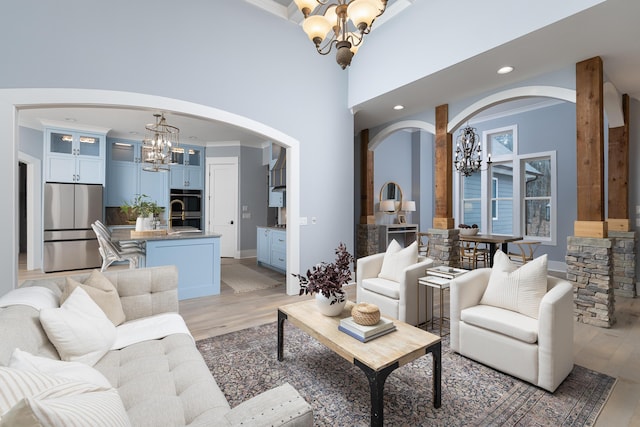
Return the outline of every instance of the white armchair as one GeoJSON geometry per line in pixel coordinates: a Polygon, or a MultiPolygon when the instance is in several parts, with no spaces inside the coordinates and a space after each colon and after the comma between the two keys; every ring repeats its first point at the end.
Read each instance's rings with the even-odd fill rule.
{"type": "Polygon", "coordinates": [[[425,294],[428,290],[423,286],[418,285],[418,279],[426,275],[425,270],[433,265],[433,260],[422,256],[418,256],[418,262],[404,269],[400,275],[400,281],[395,281],[384,278],[378,277],[382,269],[385,253],[380,253],[358,259],[356,271],[357,293],[357,302],[366,302],[375,304],[379,307],[381,314],[415,325],[422,323],[431,318],[431,305],[426,303],[425,294]],[[420,319],[418,319],[418,303],[420,307],[420,319]]]}
{"type": "Polygon", "coordinates": [[[503,308],[480,304],[491,274],[491,268],[482,268],[467,273],[450,282],[450,348],[458,353],[547,390],[553,392],[573,369],[573,287],[568,281],[547,275],[547,291],[540,301],[537,319],[503,308]]]}

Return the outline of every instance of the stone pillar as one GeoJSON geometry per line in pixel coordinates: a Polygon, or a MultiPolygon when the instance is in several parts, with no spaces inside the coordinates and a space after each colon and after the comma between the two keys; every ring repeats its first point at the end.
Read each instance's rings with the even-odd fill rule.
{"type": "Polygon", "coordinates": [[[636,297],[636,277],[635,273],[636,269],[636,246],[637,236],[636,232],[624,231],[609,231],[608,236],[613,239],[613,286],[615,295],[625,297],[636,297]]]}
{"type": "Polygon", "coordinates": [[[452,267],[459,267],[459,229],[428,229],[429,247],[429,257],[434,259],[434,265],[444,265],[452,267]]]}
{"type": "Polygon", "coordinates": [[[612,275],[613,270],[612,239],[568,236],[567,241],[567,254],[565,258],[567,265],[567,280],[573,283],[574,291],[574,319],[579,322],[601,327],[609,328],[615,324],[614,309],[614,293],[612,275]]]}
{"type": "Polygon", "coordinates": [[[375,224],[357,224],[357,245],[355,257],[358,258],[378,253],[379,251],[379,226],[375,224]]]}

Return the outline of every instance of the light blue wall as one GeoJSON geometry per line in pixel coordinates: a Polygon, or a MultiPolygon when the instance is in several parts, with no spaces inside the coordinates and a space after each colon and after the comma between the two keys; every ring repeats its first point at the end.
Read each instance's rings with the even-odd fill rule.
{"type": "MultiPolygon", "coordinates": [[[[8,3],[3,10],[4,22],[0,29],[0,39],[13,41],[0,44],[0,56],[10,63],[0,74],[0,88],[75,88],[125,91],[174,98],[217,108],[263,123],[300,142],[300,159],[301,216],[317,217],[317,224],[301,227],[300,266],[291,266],[295,271],[334,257],[334,249],[341,240],[353,247],[352,205],[353,118],[346,104],[347,76],[334,62],[317,54],[297,24],[289,23],[243,1],[233,0],[194,0],[187,3],[164,0],[93,2],[66,0],[49,3],[33,0],[8,3]],[[335,188],[343,188],[335,192],[331,204],[318,195],[335,188]],[[310,72],[322,78],[309,81],[310,72]]],[[[16,194],[15,179],[1,179],[3,194],[16,194]]],[[[14,239],[8,239],[2,243],[2,253],[15,252],[14,239]]],[[[0,270],[15,271],[14,259],[8,259],[0,270]]],[[[7,158],[0,167],[15,171],[12,159],[7,158]]],[[[0,293],[16,284],[2,282],[0,293]]],[[[4,218],[6,224],[16,221],[13,213],[4,218]]]]}
{"type": "Polygon", "coordinates": [[[380,190],[384,183],[391,181],[395,182],[401,187],[404,200],[415,200],[412,193],[413,187],[412,152],[412,136],[410,132],[399,131],[392,134],[381,144],[374,150],[374,198],[376,222],[380,224],[389,223],[391,219],[396,220],[396,215],[392,216],[379,212],[379,202],[380,190]]]}
{"type": "Polygon", "coordinates": [[[575,104],[566,102],[549,107],[525,112],[496,119],[473,124],[481,136],[482,131],[514,125],[518,126],[518,138],[519,154],[528,154],[547,151],[556,151],[557,171],[557,220],[558,228],[556,245],[545,245],[538,248],[536,255],[547,253],[550,260],[563,263],[566,252],[567,236],[573,235],[573,223],[577,217],[576,202],[577,198],[576,191],[577,182],[576,161],[576,129],[575,104]]]}
{"type": "Polygon", "coordinates": [[[414,131],[412,134],[412,168],[413,170],[412,191],[416,201],[416,211],[412,215],[412,222],[417,223],[420,231],[425,232],[432,227],[435,202],[434,194],[433,190],[434,186],[434,169],[435,171],[434,140],[433,135],[424,131],[414,131]]]}
{"type": "Polygon", "coordinates": [[[43,148],[44,135],[42,131],[20,126],[19,129],[19,151],[20,151],[38,159],[42,160],[44,155],[44,146],[43,148]]]}
{"type": "Polygon", "coordinates": [[[238,171],[239,189],[238,208],[240,225],[239,230],[239,249],[242,254],[255,253],[256,247],[256,226],[267,226],[267,213],[268,205],[266,168],[263,164],[263,148],[258,148],[235,146],[212,146],[206,148],[206,157],[210,158],[217,157],[237,157],[239,166],[238,171]],[[250,218],[242,219],[242,206],[247,206],[247,210],[243,213],[250,213],[250,218]]]}
{"type": "MultiPolygon", "coordinates": [[[[631,230],[638,232],[640,228],[638,225],[640,221],[640,214],[636,214],[636,207],[640,206],[640,169],[636,165],[640,165],[640,124],[637,119],[640,115],[640,101],[630,98],[630,105],[629,114],[631,118],[629,129],[630,148],[629,153],[629,162],[630,166],[629,171],[629,217],[631,221],[631,230]]],[[[636,255],[636,277],[640,279],[640,263],[636,255]]],[[[636,247],[636,253],[638,253],[638,248],[636,247]]]]}
{"type": "Polygon", "coordinates": [[[256,227],[267,225],[267,211],[268,207],[267,182],[267,168],[262,165],[262,160],[263,150],[260,148],[242,147],[240,159],[240,216],[239,214],[241,228],[240,245],[240,249],[244,252],[256,250],[256,227]],[[245,219],[241,218],[243,213],[249,213],[251,217],[245,219]],[[242,206],[247,206],[247,212],[242,212],[242,206]]]}

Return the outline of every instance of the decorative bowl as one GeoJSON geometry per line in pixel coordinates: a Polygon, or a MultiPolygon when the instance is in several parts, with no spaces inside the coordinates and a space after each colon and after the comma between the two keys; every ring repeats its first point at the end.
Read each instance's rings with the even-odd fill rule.
{"type": "Polygon", "coordinates": [[[367,326],[374,325],[378,323],[380,319],[380,313],[379,309],[377,305],[363,302],[364,303],[359,303],[354,306],[351,313],[353,318],[356,323],[362,325],[367,326]]]}
{"type": "Polygon", "coordinates": [[[462,228],[458,230],[460,230],[460,234],[463,235],[470,236],[474,236],[478,234],[479,230],[479,228],[462,228]]]}

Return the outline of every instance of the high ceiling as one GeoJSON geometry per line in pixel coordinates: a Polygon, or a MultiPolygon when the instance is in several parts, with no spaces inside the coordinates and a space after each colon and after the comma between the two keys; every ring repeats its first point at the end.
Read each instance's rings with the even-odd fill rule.
{"type": "MultiPolygon", "coordinates": [[[[636,20],[640,15],[640,0],[607,0],[599,5],[434,74],[355,106],[355,131],[376,126],[447,103],[460,100],[542,74],[574,66],[576,62],[598,55],[602,57],[607,78],[614,83],[619,92],[640,99],[640,30],[636,20]],[[514,66],[515,72],[499,77],[494,70],[507,63],[514,66]],[[391,109],[396,104],[403,104],[406,108],[399,113],[391,109]]],[[[42,129],[41,119],[58,121],[69,126],[75,123],[110,129],[109,136],[121,138],[140,139],[144,132],[144,124],[154,122],[153,111],[107,108],[57,108],[22,110],[19,115],[20,125],[42,129]]],[[[183,143],[200,145],[231,142],[257,146],[265,142],[263,137],[230,125],[168,112],[167,121],[181,129],[181,139],[183,143]]],[[[287,20],[301,20],[299,13],[291,0],[245,0],[287,20]]],[[[400,13],[410,13],[413,0],[389,1],[389,9],[383,16],[388,20],[400,13]]],[[[380,19],[375,23],[382,26],[385,22],[380,19]]]]}

